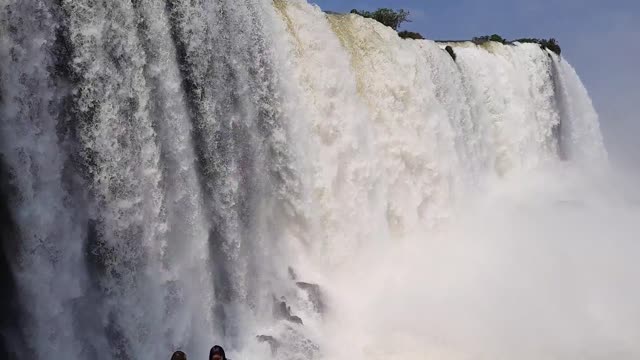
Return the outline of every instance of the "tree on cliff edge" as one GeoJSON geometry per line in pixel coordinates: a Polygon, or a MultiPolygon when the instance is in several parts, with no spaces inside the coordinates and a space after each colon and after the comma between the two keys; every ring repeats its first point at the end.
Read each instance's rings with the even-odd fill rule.
{"type": "Polygon", "coordinates": [[[355,9],[351,10],[351,13],[359,15],[366,18],[371,18],[379,22],[396,30],[400,27],[402,23],[406,22],[410,22],[409,17],[410,13],[407,11],[402,9],[395,11],[391,9],[387,8],[381,8],[373,12],[367,11],[359,11],[355,9]]]}

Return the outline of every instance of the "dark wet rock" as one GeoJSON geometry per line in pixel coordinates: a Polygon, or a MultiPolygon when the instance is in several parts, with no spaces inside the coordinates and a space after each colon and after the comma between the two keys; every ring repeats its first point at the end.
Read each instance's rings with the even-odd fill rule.
{"type": "Polygon", "coordinates": [[[260,342],[269,344],[272,354],[272,356],[276,354],[278,349],[281,345],[279,341],[275,338],[273,336],[265,335],[259,335],[255,338],[260,342]]]}
{"type": "Polygon", "coordinates": [[[10,185],[10,175],[0,154],[0,295],[0,340],[0,359],[17,359],[22,357],[26,358],[28,353],[18,354],[18,350],[26,349],[24,334],[20,331],[19,316],[20,311],[16,280],[13,275],[11,264],[16,262],[18,255],[19,232],[10,210],[10,199],[12,194],[16,196],[17,190],[10,185]]]}
{"type": "Polygon", "coordinates": [[[296,281],[297,279],[297,275],[292,267],[288,267],[288,273],[291,280],[296,281]]]}
{"type": "Polygon", "coordinates": [[[315,311],[321,314],[325,312],[326,308],[324,299],[324,295],[319,285],[310,283],[302,282],[297,282],[296,285],[301,289],[307,292],[309,299],[313,305],[315,311]]]}
{"type": "Polygon", "coordinates": [[[402,31],[398,32],[398,34],[402,39],[406,39],[423,40],[425,39],[421,34],[417,32],[405,31],[402,31]]]}
{"type": "Polygon", "coordinates": [[[456,61],[457,57],[457,56],[452,47],[451,46],[447,46],[446,45],[445,50],[451,56],[454,61],[456,61]]]}
{"type": "Polygon", "coordinates": [[[293,315],[291,311],[291,307],[287,305],[286,301],[283,300],[278,301],[274,301],[274,317],[277,319],[282,319],[294,323],[302,325],[304,323],[300,317],[293,315]]]}

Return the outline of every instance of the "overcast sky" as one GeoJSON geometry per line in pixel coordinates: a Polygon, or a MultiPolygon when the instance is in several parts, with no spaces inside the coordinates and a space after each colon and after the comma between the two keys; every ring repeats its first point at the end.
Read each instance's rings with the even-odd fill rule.
{"type": "Polygon", "coordinates": [[[497,33],[508,39],[526,37],[557,38],[562,46],[563,54],[576,69],[591,94],[600,116],[606,142],[611,153],[616,157],[624,156],[634,168],[640,168],[640,118],[636,109],[640,104],[640,0],[435,0],[310,0],[325,10],[346,12],[353,8],[364,9],[375,9],[381,7],[403,8],[411,11],[413,22],[405,25],[405,29],[421,32],[427,38],[439,40],[469,39],[474,36],[497,33]]]}

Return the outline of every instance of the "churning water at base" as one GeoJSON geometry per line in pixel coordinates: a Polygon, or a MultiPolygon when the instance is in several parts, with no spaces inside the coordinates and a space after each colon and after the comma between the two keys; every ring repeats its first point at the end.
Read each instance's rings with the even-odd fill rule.
{"type": "Polygon", "coordinates": [[[594,108],[574,69],[563,59],[532,44],[452,44],[458,59],[454,61],[438,42],[402,40],[391,29],[354,15],[328,15],[302,0],[112,0],[0,0],[0,204],[2,252],[1,352],[18,359],[167,359],[175,348],[185,349],[191,358],[203,358],[213,343],[225,344],[233,358],[309,359],[313,358],[494,359],[604,359],[637,357],[640,316],[633,258],[640,250],[633,240],[640,218],[638,192],[612,179],[594,108]]]}

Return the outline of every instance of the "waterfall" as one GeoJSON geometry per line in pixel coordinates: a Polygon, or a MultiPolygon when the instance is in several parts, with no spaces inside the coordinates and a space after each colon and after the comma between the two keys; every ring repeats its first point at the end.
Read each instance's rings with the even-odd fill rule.
{"type": "MultiPolygon", "coordinates": [[[[534,193],[542,191],[529,183],[534,174],[553,172],[556,177],[608,168],[596,110],[576,73],[566,60],[534,44],[483,44],[403,40],[390,28],[355,15],[329,15],[304,0],[73,0],[1,0],[0,7],[0,213],[2,229],[0,322],[3,351],[9,359],[143,359],[168,358],[173,350],[184,349],[191,358],[204,358],[214,343],[223,344],[234,358],[275,356],[284,359],[305,359],[331,356],[363,357],[369,340],[364,334],[354,335],[348,352],[335,342],[365,330],[368,305],[353,305],[346,290],[362,283],[362,294],[378,294],[366,276],[393,274],[399,254],[418,253],[447,236],[477,206],[481,194],[495,194],[518,184],[534,193]],[[458,57],[454,59],[443,49],[450,44],[458,57]]],[[[391,289],[406,289],[389,275],[391,289]]],[[[390,334],[389,342],[406,344],[390,334]]],[[[412,289],[420,280],[405,285],[412,289]]]]}

